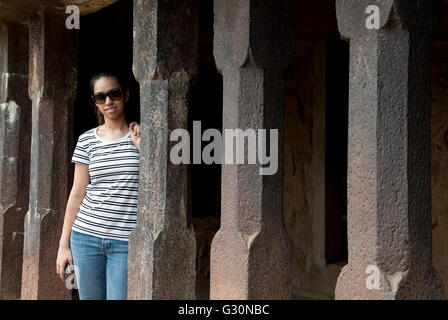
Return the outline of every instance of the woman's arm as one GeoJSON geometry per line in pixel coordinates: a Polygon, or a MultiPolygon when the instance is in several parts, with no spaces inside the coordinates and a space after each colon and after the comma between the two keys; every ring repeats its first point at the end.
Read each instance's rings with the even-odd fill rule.
{"type": "Polygon", "coordinates": [[[73,264],[70,248],[70,235],[72,226],[77,215],[77,213],[86,193],[86,188],[90,180],[88,166],[83,165],[76,163],[75,168],[73,185],[71,190],[66,209],[62,233],[60,240],[57,261],[57,272],[63,281],[64,279],[64,272],[67,263],[73,264]]]}

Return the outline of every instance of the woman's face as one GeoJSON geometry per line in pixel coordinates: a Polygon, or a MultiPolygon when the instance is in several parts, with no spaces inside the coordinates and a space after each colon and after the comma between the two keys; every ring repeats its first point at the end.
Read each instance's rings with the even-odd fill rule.
{"type": "MultiPolygon", "coordinates": [[[[126,92],[122,93],[120,99],[114,101],[107,95],[104,103],[100,103],[94,102],[100,111],[103,115],[105,119],[115,120],[121,118],[119,117],[124,117],[124,106],[128,99],[128,89],[126,92]]],[[[93,95],[104,94],[109,93],[115,89],[121,89],[120,85],[115,77],[100,77],[95,83],[93,89],[93,95]]]]}

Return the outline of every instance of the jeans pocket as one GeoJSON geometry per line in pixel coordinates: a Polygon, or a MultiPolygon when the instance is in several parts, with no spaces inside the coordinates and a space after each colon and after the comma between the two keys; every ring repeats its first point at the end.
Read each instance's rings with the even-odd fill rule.
{"type": "Polygon", "coordinates": [[[73,230],[71,231],[70,240],[70,246],[81,246],[84,241],[84,237],[85,238],[83,234],[73,230]]]}

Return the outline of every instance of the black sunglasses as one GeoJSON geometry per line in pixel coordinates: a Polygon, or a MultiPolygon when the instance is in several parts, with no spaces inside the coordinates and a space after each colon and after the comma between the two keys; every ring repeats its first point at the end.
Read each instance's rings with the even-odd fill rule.
{"type": "Polygon", "coordinates": [[[103,104],[107,101],[106,100],[108,96],[112,101],[117,101],[121,99],[122,97],[122,93],[121,89],[115,88],[106,93],[98,93],[92,96],[93,101],[97,104],[103,104]]]}

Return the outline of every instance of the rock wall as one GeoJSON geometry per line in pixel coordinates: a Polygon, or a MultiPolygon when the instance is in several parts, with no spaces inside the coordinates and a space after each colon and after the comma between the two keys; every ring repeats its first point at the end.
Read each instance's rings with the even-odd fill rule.
{"type": "Polygon", "coordinates": [[[312,214],[311,210],[312,200],[312,161],[313,95],[314,78],[313,69],[313,52],[314,46],[313,41],[297,44],[295,58],[285,76],[284,134],[283,185],[283,205],[284,223],[292,245],[292,286],[293,298],[301,298],[299,291],[307,280],[307,274],[311,267],[312,257],[312,214]]]}
{"type": "Polygon", "coordinates": [[[433,264],[444,282],[445,288],[445,298],[448,298],[448,194],[448,41],[442,41],[438,40],[433,42],[433,48],[431,78],[432,82],[431,133],[431,176],[432,206],[433,264]]]}

